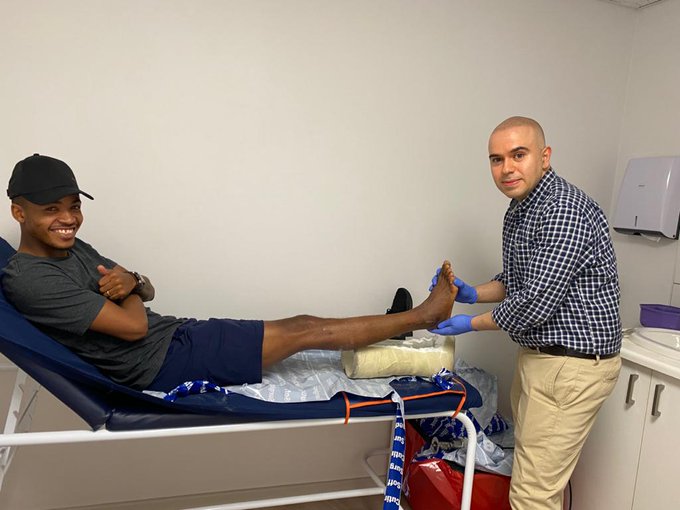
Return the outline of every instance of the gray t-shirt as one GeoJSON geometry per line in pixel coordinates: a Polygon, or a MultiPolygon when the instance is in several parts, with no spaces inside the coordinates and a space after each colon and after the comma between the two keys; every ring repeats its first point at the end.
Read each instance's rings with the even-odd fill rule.
{"type": "Polygon", "coordinates": [[[74,245],[65,258],[47,258],[18,253],[13,256],[4,270],[3,288],[7,297],[22,314],[40,329],[94,365],[116,382],[137,389],[145,389],[155,378],[164,360],[174,332],[184,320],[169,316],[162,316],[146,308],[148,320],[148,335],[139,341],[127,341],[88,329],[106,302],[106,298],[100,294],[98,282],[101,276],[97,270],[98,264],[112,269],[116,263],[102,256],[87,243],[77,239],[74,245]]]}

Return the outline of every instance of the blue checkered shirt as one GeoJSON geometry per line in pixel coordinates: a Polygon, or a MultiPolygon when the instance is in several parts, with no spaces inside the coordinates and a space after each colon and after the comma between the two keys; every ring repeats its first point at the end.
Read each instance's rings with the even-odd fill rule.
{"type": "Polygon", "coordinates": [[[503,272],[493,278],[505,284],[506,298],[492,312],[493,319],[501,329],[507,331],[514,341],[525,347],[559,345],[589,354],[606,354],[618,352],[621,345],[622,331],[619,310],[620,295],[616,261],[606,218],[598,204],[583,192],[560,177],[551,169],[544,176],[533,191],[521,202],[512,200],[504,218],[503,235],[503,272]]]}

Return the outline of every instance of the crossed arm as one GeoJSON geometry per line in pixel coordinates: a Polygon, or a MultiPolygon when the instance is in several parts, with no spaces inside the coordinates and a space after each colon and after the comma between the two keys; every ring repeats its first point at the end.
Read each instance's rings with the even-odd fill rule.
{"type": "Polygon", "coordinates": [[[100,293],[108,299],[91,325],[89,329],[116,337],[126,341],[135,341],[143,339],[148,333],[148,321],[144,302],[152,300],[155,295],[155,291],[150,281],[146,276],[142,276],[146,284],[135,291],[138,283],[135,277],[119,264],[110,270],[101,265],[97,268],[102,277],[99,281],[100,293]]]}

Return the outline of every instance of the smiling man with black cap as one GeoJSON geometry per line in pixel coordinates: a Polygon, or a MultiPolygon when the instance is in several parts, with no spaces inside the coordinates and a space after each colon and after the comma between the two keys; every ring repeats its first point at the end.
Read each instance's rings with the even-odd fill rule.
{"type": "Polygon", "coordinates": [[[142,304],[154,298],[154,290],[148,278],[129,271],[97,252],[93,247],[76,237],[83,220],[80,195],[93,198],[80,189],[69,166],[60,160],[36,154],[21,161],[15,166],[7,192],[12,202],[11,210],[22,231],[18,252],[9,260],[2,283],[7,297],[25,317],[42,330],[96,366],[115,381],[134,388],[168,392],[185,381],[206,380],[221,385],[260,382],[263,369],[303,349],[354,349],[416,329],[431,328],[450,316],[457,289],[453,284],[453,274],[448,260],[442,265],[439,282],[425,301],[415,308],[399,313],[339,319],[325,319],[304,315],[272,321],[219,319],[199,320],[160,316],[142,304]]]}
{"type": "Polygon", "coordinates": [[[89,245],[75,237],[83,221],[80,196],[94,198],[80,189],[72,170],[65,162],[48,156],[36,154],[16,163],[6,193],[12,201],[11,213],[22,229],[18,252],[4,270],[3,286],[7,296],[24,315],[41,329],[97,366],[110,365],[109,375],[120,383],[131,384],[143,377],[146,368],[135,365],[150,363],[153,371],[153,360],[163,353],[163,337],[173,331],[181,322],[173,317],[162,317],[156,314],[148,316],[141,302],[153,299],[155,290],[148,279],[101,256],[89,245]],[[131,341],[135,335],[144,340],[127,346],[110,335],[114,334],[131,341]]]}
{"type": "Polygon", "coordinates": [[[22,232],[20,251],[37,256],[50,257],[66,256],[65,251],[74,245],[76,233],[83,219],[80,210],[80,194],[92,200],[92,196],[80,190],[74,174],[69,166],[62,161],[51,157],[35,154],[16,164],[8,185],[7,195],[13,201],[12,212],[15,219],[21,224],[22,232]],[[32,214],[26,214],[27,210],[31,210],[32,214]]]}

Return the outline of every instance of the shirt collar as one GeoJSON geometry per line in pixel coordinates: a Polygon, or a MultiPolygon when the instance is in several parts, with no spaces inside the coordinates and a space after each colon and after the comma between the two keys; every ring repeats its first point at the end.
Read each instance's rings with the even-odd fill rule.
{"type": "Polygon", "coordinates": [[[513,199],[510,204],[510,209],[514,211],[519,211],[528,210],[532,204],[542,201],[542,198],[548,194],[552,184],[555,181],[556,177],[555,171],[550,167],[546,172],[537,185],[524,200],[520,201],[513,199]]]}

